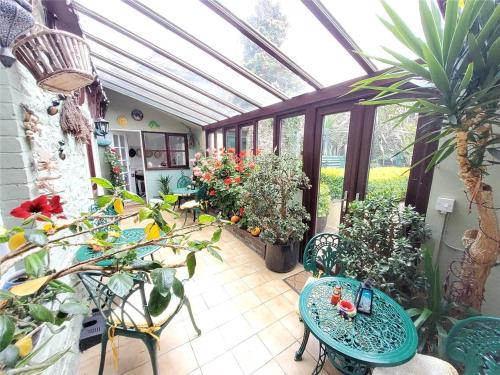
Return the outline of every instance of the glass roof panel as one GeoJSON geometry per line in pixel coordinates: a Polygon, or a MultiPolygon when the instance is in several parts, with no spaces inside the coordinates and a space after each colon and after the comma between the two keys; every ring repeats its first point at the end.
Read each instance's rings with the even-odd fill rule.
{"type": "MultiPolygon", "coordinates": [[[[211,118],[214,120],[222,120],[226,118],[213,111],[189,101],[175,94],[170,92],[159,86],[155,85],[148,81],[143,79],[112,65],[102,61],[95,57],[93,60],[98,72],[102,72],[114,74],[116,78],[122,78],[126,82],[133,83],[143,87],[148,88],[153,92],[160,94],[166,98],[171,99],[171,104],[175,103],[178,105],[191,109],[196,112],[211,118]]],[[[168,101],[166,104],[170,105],[168,101]]]]}
{"type": "MultiPolygon", "coordinates": [[[[255,110],[256,107],[215,84],[172,61],[158,54],[147,47],[100,23],[80,13],[79,17],[82,28],[90,34],[100,38],[120,49],[126,51],[134,56],[153,64],[182,79],[204,90],[209,92],[217,97],[234,105],[245,111],[255,110]]],[[[119,61],[128,61],[136,67],[136,63],[88,39],[92,51],[102,54],[106,56],[111,55],[119,61]]],[[[176,89],[187,93],[191,96],[203,96],[209,102],[213,102],[215,106],[220,105],[205,96],[174,81],[170,80],[176,89]]]]}
{"type": "MultiPolygon", "coordinates": [[[[187,106],[192,106],[193,102],[201,104],[210,113],[214,111],[220,115],[227,117],[238,115],[239,113],[230,108],[219,103],[161,74],[149,68],[139,64],[132,60],[93,42],[88,42],[93,53],[95,54],[111,60],[118,65],[122,65],[129,69],[153,79],[160,84],[166,86],[175,92],[171,94],[175,98],[180,98],[185,101],[187,106]],[[191,100],[181,97],[184,95],[191,100]],[[174,94],[178,91],[181,95],[174,94]]],[[[92,61],[97,62],[101,61],[100,57],[94,56],[92,61]]],[[[118,72],[122,72],[124,70],[117,69],[119,67],[115,67],[118,72]]],[[[127,71],[123,73],[130,75],[127,71]]],[[[150,85],[151,83],[145,83],[146,85],[150,85]]],[[[158,90],[160,88],[154,88],[158,90]]]]}
{"type": "MultiPolygon", "coordinates": [[[[154,93],[149,90],[142,88],[119,79],[111,75],[101,71],[99,74],[100,78],[104,81],[110,82],[122,87],[124,89],[130,91],[135,92],[140,95],[151,99],[161,104],[178,112],[180,117],[182,113],[183,114],[192,117],[190,118],[201,120],[202,123],[211,123],[216,122],[209,117],[200,114],[188,108],[175,103],[165,99],[165,98],[154,93]]],[[[200,121],[196,122],[200,124],[200,121]]]]}
{"type": "MultiPolygon", "coordinates": [[[[359,65],[304,5],[300,0],[248,0],[244,1],[220,0],[221,4],[241,19],[247,22],[274,44],[307,72],[317,79],[325,86],[331,85],[364,75],[365,71],[359,65]]],[[[336,0],[340,2],[349,3],[344,0],[336,0]]]]}
{"type": "MultiPolygon", "coordinates": [[[[280,101],[280,99],[253,83],[207,53],[158,24],[144,15],[118,0],[83,0],[79,3],[145,39],[212,76],[236,90],[249,96],[263,105],[269,105],[280,101]]],[[[163,61],[167,60],[151,52],[143,58],[158,65],[158,61],[163,61]]],[[[83,29],[107,39],[106,35],[84,24],[83,29]]]]}
{"type": "MultiPolygon", "coordinates": [[[[291,97],[307,92],[315,91],[313,88],[240,32],[234,27],[207,7],[197,0],[185,0],[176,2],[174,7],[171,2],[152,0],[140,0],[144,4],[152,9],[228,58],[252,72],[273,86],[291,97]]],[[[280,23],[267,18],[265,24],[271,34],[281,33],[283,25],[287,22],[285,18],[280,23]]],[[[234,1],[232,3],[245,4],[245,1],[234,1]]]]}
{"type": "MultiPolygon", "coordinates": [[[[384,46],[404,55],[409,58],[416,59],[416,55],[402,46],[403,46],[391,32],[387,30],[378,17],[389,19],[380,1],[370,0],[321,0],[324,5],[342,26],[365,54],[378,57],[389,58],[393,58],[381,48],[384,46]]],[[[423,32],[420,23],[420,19],[418,1],[386,0],[386,1],[415,33],[423,39],[423,32]]],[[[384,68],[389,66],[374,59],[372,59],[378,68],[384,68]]]]}

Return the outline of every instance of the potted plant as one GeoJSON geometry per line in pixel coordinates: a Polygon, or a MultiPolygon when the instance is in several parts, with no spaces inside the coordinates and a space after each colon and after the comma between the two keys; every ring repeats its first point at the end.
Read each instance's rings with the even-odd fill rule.
{"type": "Polygon", "coordinates": [[[159,196],[163,195],[167,195],[171,194],[170,184],[171,180],[171,176],[167,175],[161,175],[158,180],[159,186],[160,184],[159,191],[159,196]]]}
{"type": "Polygon", "coordinates": [[[330,206],[330,190],[327,184],[320,184],[318,204],[316,224],[316,232],[319,233],[323,232],[325,229],[329,212],[330,206]]]}
{"type": "Polygon", "coordinates": [[[299,250],[298,243],[302,240],[304,233],[308,228],[307,221],[311,218],[305,209],[295,198],[301,189],[310,188],[309,180],[302,170],[301,164],[297,158],[290,156],[279,156],[270,154],[257,157],[255,169],[243,185],[242,201],[249,228],[260,228],[260,238],[266,242],[265,260],[267,268],[275,272],[287,272],[293,269],[297,263],[299,250]]]}

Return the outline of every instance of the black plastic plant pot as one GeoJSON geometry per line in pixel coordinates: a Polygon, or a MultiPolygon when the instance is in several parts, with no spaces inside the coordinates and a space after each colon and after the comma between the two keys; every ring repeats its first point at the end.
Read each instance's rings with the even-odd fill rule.
{"type": "Polygon", "coordinates": [[[288,244],[284,245],[280,245],[266,244],[266,250],[265,259],[266,267],[273,272],[284,273],[288,272],[294,269],[298,262],[299,248],[299,242],[295,242],[288,244]]]}

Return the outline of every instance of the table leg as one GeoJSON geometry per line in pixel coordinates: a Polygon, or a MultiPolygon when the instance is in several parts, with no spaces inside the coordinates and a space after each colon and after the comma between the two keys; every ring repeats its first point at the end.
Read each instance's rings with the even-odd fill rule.
{"type": "Polygon", "coordinates": [[[300,347],[296,353],[295,354],[295,361],[300,361],[302,360],[302,356],[307,344],[309,338],[310,332],[310,331],[306,325],[304,323],[304,333],[302,342],[300,347]]]}
{"type": "Polygon", "coordinates": [[[324,364],[327,354],[325,345],[322,343],[320,343],[320,347],[318,359],[317,364],[313,372],[312,371],[312,375],[318,375],[321,371],[324,365],[324,364]]]}

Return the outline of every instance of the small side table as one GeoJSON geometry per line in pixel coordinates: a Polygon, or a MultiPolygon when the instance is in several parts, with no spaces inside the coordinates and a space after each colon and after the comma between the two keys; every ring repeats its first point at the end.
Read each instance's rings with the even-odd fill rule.
{"type": "Polygon", "coordinates": [[[342,286],[342,299],[353,301],[361,282],[352,279],[340,277],[324,277],[307,285],[301,293],[299,303],[300,313],[305,326],[304,339],[296,355],[296,359],[300,361],[310,332],[320,341],[320,352],[317,365],[312,374],[319,374],[327,356],[337,369],[344,374],[353,375],[365,375],[372,367],[388,367],[400,365],[410,360],[416,353],[418,341],[417,333],[412,321],[401,306],[381,291],[374,289],[372,315],[358,313],[352,321],[345,320],[339,315],[336,306],[331,305],[330,300],[334,286],[342,286]]]}

